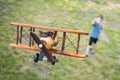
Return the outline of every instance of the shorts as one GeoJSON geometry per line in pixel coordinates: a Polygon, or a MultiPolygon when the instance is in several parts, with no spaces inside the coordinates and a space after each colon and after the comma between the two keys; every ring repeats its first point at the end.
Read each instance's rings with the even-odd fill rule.
{"type": "Polygon", "coordinates": [[[91,44],[94,43],[96,44],[98,40],[98,39],[91,37],[90,36],[89,45],[93,45],[91,44]]]}

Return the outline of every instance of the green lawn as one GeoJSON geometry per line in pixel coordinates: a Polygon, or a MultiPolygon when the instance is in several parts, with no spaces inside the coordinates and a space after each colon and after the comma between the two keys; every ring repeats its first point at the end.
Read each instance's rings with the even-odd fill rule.
{"type": "MultiPolygon", "coordinates": [[[[28,0],[0,0],[0,80],[54,80],[119,80],[120,78],[119,73],[120,75],[120,20],[120,0],[28,0]],[[104,23],[104,30],[103,35],[101,35],[100,39],[95,47],[95,55],[90,55],[89,60],[85,62],[81,59],[69,57],[58,55],[55,56],[59,58],[60,62],[53,66],[45,61],[37,63],[37,64],[34,63],[31,57],[31,56],[36,52],[27,50],[21,49],[14,49],[10,47],[9,48],[9,43],[14,42],[15,42],[15,38],[16,36],[15,32],[16,28],[11,26],[9,22],[19,22],[32,24],[48,26],[52,26],[56,27],[73,29],[76,30],[80,30],[90,32],[91,26],[91,22],[97,14],[102,14],[100,13],[104,14],[105,18],[104,23]]],[[[89,38],[89,36],[82,36],[81,45],[85,45],[81,47],[83,54],[87,46],[89,38]]]]}

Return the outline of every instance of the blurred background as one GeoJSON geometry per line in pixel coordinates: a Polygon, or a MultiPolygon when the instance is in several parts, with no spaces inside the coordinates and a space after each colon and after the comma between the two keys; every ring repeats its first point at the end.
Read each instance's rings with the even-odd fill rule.
{"type": "MultiPolygon", "coordinates": [[[[119,80],[120,78],[119,73],[120,75],[120,0],[0,0],[0,80],[54,80],[119,80]],[[83,59],[81,59],[69,57],[59,55],[55,55],[60,61],[54,65],[54,66],[45,61],[41,62],[39,62],[36,64],[33,62],[32,57],[36,52],[23,49],[14,49],[9,46],[10,42],[15,42],[16,34],[16,27],[12,27],[10,23],[11,22],[17,22],[33,24],[39,25],[56,27],[63,28],[67,28],[76,30],[80,30],[90,32],[91,28],[91,22],[95,17],[95,16],[99,14],[103,14],[105,18],[104,23],[103,21],[104,26],[104,30],[103,30],[100,38],[96,46],[95,47],[95,54],[90,56],[88,60],[89,61],[83,61],[83,59]]],[[[80,53],[84,53],[87,46],[89,40],[89,36],[83,36],[82,35],[83,39],[80,44],[84,45],[82,47],[81,45],[82,52],[80,53]]]]}

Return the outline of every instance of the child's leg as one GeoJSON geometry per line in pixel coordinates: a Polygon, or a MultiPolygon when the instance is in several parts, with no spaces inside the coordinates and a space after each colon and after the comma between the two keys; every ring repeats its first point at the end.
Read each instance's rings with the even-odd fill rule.
{"type": "Polygon", "coordinates": [[[88,45],[86,50],[86,54],[87,56],[91,48],[93,48],[94,43],[93,42],[93,38],[91,36],[89,40],[89,45],[88,45]]]}
{"type": "Polygon", "coordinates": [[[86,53],[87,56],[89,52],[89,51],[91,47],[92,46],[88,45],[85,53],[86,53]]]}
{"type": "Polygon", "coordinates": [[[90,49],[92,49],[94,44],[90,45],[88,45],[86,51],[85,55],[86,53],[86,57],[83,59],[86,60],[88,59],[88,54],[90,51],[90,49]]]}
{"type": "Polygon", "coordinates": [[[91,54],[94,54],[94,52],[93,48],[95,43],[93,42],[90,48],[91,49],[89,49],[91,54]]]}

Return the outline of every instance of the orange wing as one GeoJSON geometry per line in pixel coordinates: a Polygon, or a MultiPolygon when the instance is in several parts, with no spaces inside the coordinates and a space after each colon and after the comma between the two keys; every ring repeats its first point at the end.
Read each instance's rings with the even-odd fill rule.
{"type": "MultiPolygon", "coordinates": [[[[16,43],[11,43],[10,46],[12,47],[21,48],[33,50],[39,50],[39,48],[35,46],[34,41],[31,37],[31,35],[29,41],[29,45],[25,44],[22,43],[22,38],[23,36],[22,31],[23,33],[23,28],[29,28],[31,32],[32,30],[34,33],[36,29],[46,30],[50,30],[55,32],[55,36],[52,38],[56,38],[55,37],[58,31],[59,32],[63,32],[62,42],[61,45],[62,45],[61,50],[51,49],[51,47],[48,47],[48,50],[51,52],[58,54],[69,56],[80,58],[83,58],[87,56],[84,54],[77,53],[79,52],[80,37],[80,35],[86,35],[90,34],[87,32],[76,30],[67,29],[59,28],[52,27],[42,26],[35,25],[29,24],[19,23],[11,22],[11,26],[12,25],[17,27],[16,34],[17,35],[16,38],[16,43]],[[66,34],[68,33],[72,33],[78,35],[77,41],[76,50],[75,52],[70,52],[65,50],[65,46],[66,34]]],[[[50,40],[51,43],[50,44],[53,42],[51,41],[50,40]]]]}

